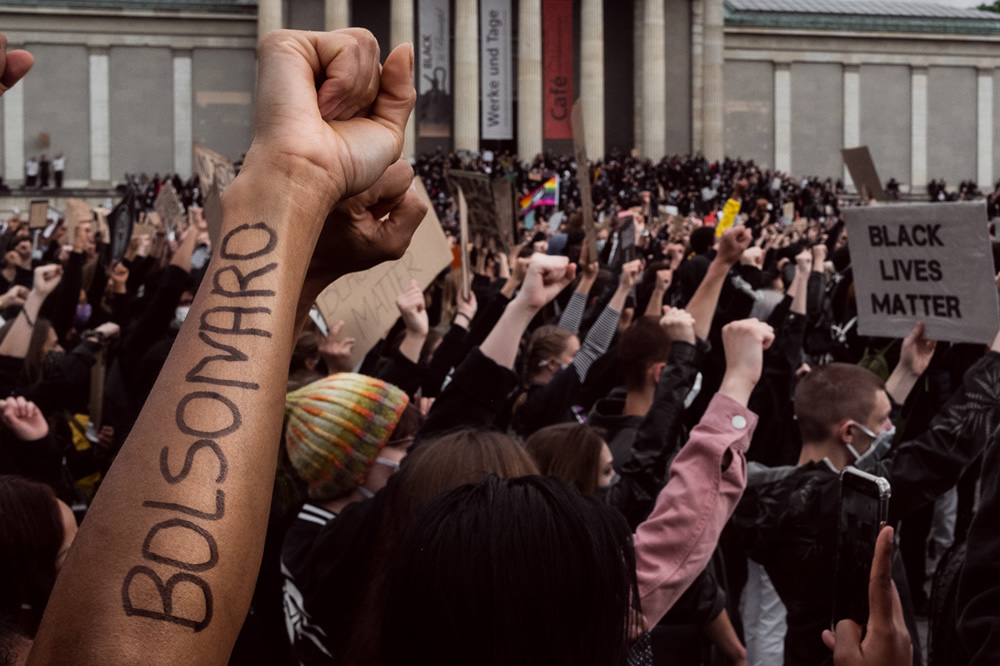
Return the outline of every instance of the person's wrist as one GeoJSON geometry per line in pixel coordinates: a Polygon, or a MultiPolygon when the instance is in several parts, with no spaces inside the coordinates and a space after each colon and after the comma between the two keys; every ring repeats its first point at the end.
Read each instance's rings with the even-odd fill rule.
{"type": "Polygon", "coordinates": [[[257,194],[249,194],[257,198],[266,194],[269,201],[277,200],[295,209],[297,214],[324,221],[336,205],[345,197],[346,189],[342,174],[331,174],[303,158],[267,148],[266,143],[255,140],[248,151],[239,175],[226,190],[225,194],[229,194],[239,184],[257,194]]]}
{"type": "Polygon", "coordinates": [[[753,391],[756,385],[756,381],[739,373],[726,373],[720,386],[718,393],[725,395],[744,406],[748,404],[749,398],[753,391]]]}
{"type": "Polygon", "coordinates": [[[290,225],[294,225],[296,240],[300,244],[308,229],[310,256],[324,224],[336,204],[342,199],[343,188],[323,187],[310,187],[307,177],[316,178],[315,171],[306,176],[301,168],[297,169],[292,166],[283,171],[266,158],[247,164],[222,195],[223,212],[223,234],[234,226],[262,221],[285,221],[290,225]],[[233,215],[225,214],[238,208],[241,214],[233,215]]]}

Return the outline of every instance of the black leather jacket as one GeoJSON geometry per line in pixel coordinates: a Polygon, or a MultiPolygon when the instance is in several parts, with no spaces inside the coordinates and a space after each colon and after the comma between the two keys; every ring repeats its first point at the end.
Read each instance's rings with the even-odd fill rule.
{"type": "Polygon", "coordinates": [[[663,369],[655,391],[653,402],[639,428],[628,458],[619,469],[620,481],[610,488],[606,497],[608,503],[618,509],[625,517],[633,530],[647,517],[668,478],[669,463],[677,452],[681,433],[685,399],[693,386],[704,356],[703,343],[696,345],[676,340],[672,345],[667,366],[663,369]]]}

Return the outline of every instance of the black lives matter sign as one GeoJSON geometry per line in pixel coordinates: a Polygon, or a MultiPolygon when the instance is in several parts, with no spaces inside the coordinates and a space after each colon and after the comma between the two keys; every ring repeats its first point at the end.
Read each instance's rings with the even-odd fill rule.
{"type": "Polygon", "coordinates": [[[904,337],[919,320],[925,323],[927,336],[937,340],[990,343],[1000,327],[1000,319],[985,201],[968,203],[928,204],[853,208],[845,211],[859,320],[859,334],[873,336],[904,337]]]}

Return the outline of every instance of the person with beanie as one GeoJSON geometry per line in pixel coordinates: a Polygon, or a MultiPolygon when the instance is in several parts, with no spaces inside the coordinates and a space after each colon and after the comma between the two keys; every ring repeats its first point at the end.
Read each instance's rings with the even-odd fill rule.
{"type": "Polygon", "coordinates": [[[328,564],[337,558],[311,558],[314,548],[322,547],[319,537],[323,527],[350,505],[371,497],[386,484],[405,456],[420,423],[420,413],[403,390],[381,380],[355,373],[337,373],[290,393],[286,397],[285,449],[294,472],[307,488],[308,498],[286,534],[281,559],[285,621],[293,652],[301,662],[329,653],[323,643],[324,631],[311,622],[309,608],[323,601],[310,596],[315,586],[308,583],[318,573],[308,563],[320,560],[328,564]]]}

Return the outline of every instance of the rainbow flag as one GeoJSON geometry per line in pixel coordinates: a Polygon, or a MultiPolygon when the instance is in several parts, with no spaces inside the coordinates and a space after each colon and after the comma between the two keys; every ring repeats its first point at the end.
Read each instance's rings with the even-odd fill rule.
{"type": "Polygon", "coordinates": [[[521,213],[524,214],[539,206],[547,205],[554,206],[558,206],[558,180],[557,176],[553,176],[541,186],[522,198],[520,202],[521,213]]]}

